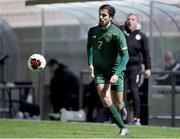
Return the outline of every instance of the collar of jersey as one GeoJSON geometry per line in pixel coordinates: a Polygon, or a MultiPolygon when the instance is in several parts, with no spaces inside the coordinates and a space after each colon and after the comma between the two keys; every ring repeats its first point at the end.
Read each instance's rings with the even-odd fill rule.
{"type": "Polygon", "coordinates": [[[103,29],[99,26],[99,29],[102,31],[106,32],[108,30],[110,30],[108,29],[112,26],[112,22],[107,28],[103,29]]]}

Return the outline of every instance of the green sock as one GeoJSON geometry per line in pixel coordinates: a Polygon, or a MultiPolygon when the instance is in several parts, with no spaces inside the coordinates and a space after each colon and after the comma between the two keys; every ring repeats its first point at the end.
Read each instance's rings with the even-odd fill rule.
{"type": "Polygon", "coordinates": [[[123,122],[121,117],[117,109],[113,103],[108,109],[109,109],[111,116],[114,121],[119,128],[126,128],[126,127],[123,122]]]}

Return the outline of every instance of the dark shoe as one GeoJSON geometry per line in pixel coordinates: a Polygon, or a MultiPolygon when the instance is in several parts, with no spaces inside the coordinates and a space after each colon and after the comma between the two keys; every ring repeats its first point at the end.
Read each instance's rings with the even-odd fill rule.
{"type": "Polygon", "coordinates": [[[123,120],[125,121],[127,118],[128,113],[127,112],[126,108],[124,107],[121,111],[121,115],[123,120]]]}

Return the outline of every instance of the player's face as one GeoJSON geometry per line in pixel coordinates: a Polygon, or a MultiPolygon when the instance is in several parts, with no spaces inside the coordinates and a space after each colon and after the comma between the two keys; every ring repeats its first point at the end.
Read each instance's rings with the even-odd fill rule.
{"type": "Polygon", "coordinates": [[[99,25],[102,27],[106,27],[109,23],[110,21],[111,23],[112,17],[110,17],[110,16],[107,9],[102,9],[104,10],[99,11],[99,25]]]}
{"type": "Polygon", "coordinates": [[[132,30],[132,31],[136,29],[137,27],[138,20],[136,15],[129,15],[127,18],[126,23],[127,27],[131,30],[132,30]]]}

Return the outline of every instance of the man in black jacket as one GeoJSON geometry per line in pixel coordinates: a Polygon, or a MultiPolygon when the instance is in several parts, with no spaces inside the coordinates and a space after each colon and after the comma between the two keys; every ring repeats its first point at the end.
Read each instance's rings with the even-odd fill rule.
{"type": "Polygon", "coordinates": [[[55,113],[59,113],[60,108],[64,108],[72,110],[77,110],[78,108],[78,99],[79,85],[79,81],[77,77],[70,71],[68,69],[65,65],[60,63],[56,60],[55,59],[51,59],[48,63],[49,70],[52,74],[52,77],[50,83],[50,100],[53,107],[53,112],[55,113]]]}
{"type": "Polygon", "coordinates": [[[144,65],[144,77],[147,78],[151,75],[151,61],[149,49],[146,35],[138,29],[137,30],[139,24],[138,21],[138,17],[136,14],[130,13],[129,15],[128,13],[127,19],[124,26],[121,26],[120,28],[124,33],[127,41],[129,56],[129,61],[127,65],[127,69],[125,73],[126,77],[128,81],[128,86],[132,94],[133,100],[133,108],[134,114],[133,123],[137,125],[141,125],[140,122],[140,104],[139,87],[138,85],[140,77],[142,70],[142,65],[144,65]]]}

